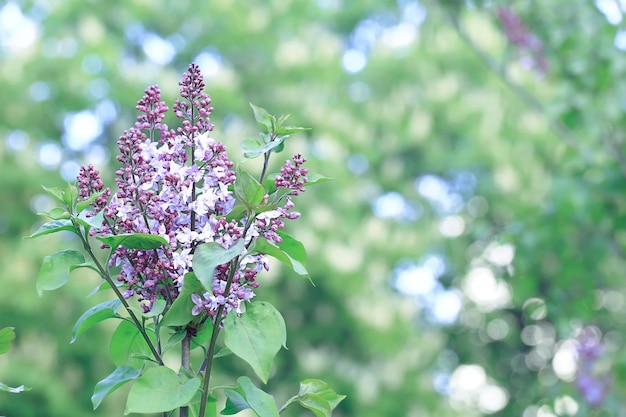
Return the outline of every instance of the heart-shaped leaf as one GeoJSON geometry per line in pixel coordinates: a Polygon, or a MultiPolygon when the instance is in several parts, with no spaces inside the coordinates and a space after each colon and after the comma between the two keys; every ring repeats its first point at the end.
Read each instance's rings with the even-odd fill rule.
{"type": "Polygon", "coordinates": [[[15,338],[15,333],[13,327],[7,327],[0,329],[0,354],[3,354],[9,351],[11,347],[11,343],[15,338]]]}
{"type": "Polygon", "coordinates": [[[165,315],[161,323],[162,326],[183,326],[191,322],[194,317],[191,312],[194,304],[190,296],[195,293],[200,294],[206,291],[194,273],[191,272],[186,274],[185,273],[182,290],[170,308],[165,315]]]}
{"type": "Polygon", "coordinates": [[[115,300],[110,300],[97,305],[91,308],[81,315],[75,324],[72,333],[72,338],[70,342],[71,344],[76,340],[78,336],[98,323],[107,319],[117,317],[121,317],[116,313],[122,304],[120,300],[114,299],[115,300]]]}
{"type": "Polygon", "coordinates": [[[283,317],[269,302],[253,302],[247,306],[246,311],[241,317],[235,314],[228,314],[224,324],[224,343],[233,353],[248,363],[263,382],[267,382],[273,359],[282,346],[286,346],[286,329],[283,317]]]}
{"type": "Polygon", "coordinates": [[[41,296],[44,290],[54,290],[64,285],[69,279],[71,267],[85,262],[84,256],[81,252],[71,249],[67,249],[45,256],[38,276],[36,287],[38,294],[41,296]]]}
{"type": "Polygon", "coordinates": [[[136,249],[149,250],[158,248],[164,245],[168,245],[168,241],[163,237],[158,235],[139,233],[132,234],[123,234],[101,237],[95,237],[99,240],[110,247],[113,252],[117,247],[122,246],[128,249],[136,249]]]}
{"type": "Polygon", "coordinates": [[[244,239],[239,239],[230,248],[226,249],[219,244],[214,242],[205,243],[198,246],[194,254],[192,264],[196,276],[206,291],[212,288],[213,277],[215,268],[219,265],[229,262],[237,256],[241,254],[245,248],[245,244],[244,239]]]}
{"type": "Polygon", "coordinates": [[[250,407],[258,417],[280,417],[273,398],[268,394],[255,386],[249,378],[244,376],[237,379],[237,387],[224,389],[227,400],[225,408],[221,412],[222,414],[229,415],[235,414],[250,407]]]}
{"type": "MultiPolygon", "coordinates": [[[[264,238],[259,237],[255,242],[253,250],[259,252],[264,253],[275,258],[292,269],[295,272],[299,275],[307,277],[309,276],[307,271],[303,263],[293,257],[288,253],[282,250],[282,248],[273,243],[268,241],[264,238]]],[[[297,247],[289,244],[285,247],[298,255],[297,247]]]]}
{"type": "Polygon", "coordinates": [[[94,410],[99,406],[104,398],[117,389],[126,383],[137,378],[141,375],[141,372],[129,366],[122,366],[115,369],[112,373],[102,380],[97,383],[95,387],[94,392],[91,398],[94,410]]]}
{"type": "Polygon", "coordinates": [[[248,208],[253,208],[261,203],[265,195],[265,190],[261,184],[251,175],[245,171],[237,170],[237,179],[234,185],[234,192],[238,199],[248,208]]]}
{"type": "Polygon", "coordinates": [[[324,381],[317,379],[306,379],[301,382],[298,397],[299,402],[302,406],[311,410],[317,417],[330,417],[332,410],[347,396],[338,394],[324,381]]]}
{"type": "MultiPolygon", "coordinates": [[[[147,343],[140,332],[133,323],[123,319],[111,337],[110,350],[110,355],[115,365],[118,366],[128,365],[138,369],[145,363],[144,357],[151,357],[151,351],[147,343]]],[[[148,333],[151,337],[153,333],[148,333]]]]}
{"type": "Polygon", "coordinates": [[[129,392],[124,414],[133,413],[154,413],[167,412],[186,405],[190,402],[200,387],[201,382],[201,378],[193,378],[181,383],[178,375],[170,368],[163,366],[148,369],[135,383],[129,392]]]}
{"type": "Polygon", "coordinates": [[[65,219],[55,220],[45,223],[38,228],[39,229],[29,236],[25,237],[28,239],[31,239],[61,231],[69,231],[73,233],[77,233],[76,227],[72,224],[71,220],[65,219]]]}

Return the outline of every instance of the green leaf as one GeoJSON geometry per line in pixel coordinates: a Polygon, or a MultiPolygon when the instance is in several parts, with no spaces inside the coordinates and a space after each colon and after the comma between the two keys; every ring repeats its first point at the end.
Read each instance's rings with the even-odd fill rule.
{"type": "Polygon", "coordinates": [[[233,353],[248,363],[263,382],[266,384],[273,359],[282,346],[286,346],[286,329],[283,317],[270,303],[259,301],[248,305],[244,314],[240,318],[237,314],[231,313],[226,317],[224,327],[224,343],[233,353]]]}
{"type": "Polygon", "coordinates": [[[20,393],[25,391],[29,391],[31,388],[22,385],[18,387],[10,387],[5,384],[1,382],[0,383],[0,391],[4,391],[12,393],[20,393]]]}
{"type": "Polygon", "coordinates": [[[222,348],[221,350],[217,352],[214,356],[214,360],[216,358],[228,356],[232,354],[232,352],[230,349],[226,348],[222,348]]]}
{"type": "Polygon", "coordinates": [[[63,201],[67,208],[73,208],[75,204],[78,197],[78,191],[77,187],[68,182],[67,185],[65,192],[63,195],[63,201]]]}
{"type": "Polygon", "coordinates": [[[9,351],[11,347],[11,343],[15,338],[14,327],[6,327],[1,329],[0,330],[0,354],[3,354],[9,351]]]}
{"type": "Polygon", "coordinates": [[[247,209],[244,205],[240,204],[236,204],[233,208],[226,216],[226,220],[230,222],[230,221],[235,220],[237,221],[242,219],[244,215],[247,211],[247,209]]]}
{"type": "Polygon", "coordinates": [[[86,200],[81,201],[76,203],[76,210],[77,214],[79,214],[84,210],[90,206],[95,200],[103,194],[105,193],[105,190],[102,190],[93,194],[86,200]]]}
{"type": "Polygon", "coordinates": [[[251,209],[258,205],[262,202],[265,195],[265,190],[261,184],[249,173],[238,169],[237,172],[237,178],[233,188],[236,196],[247,208],[251,209]]]}
{"type": "Polygon", "coordinates": [[[303,184],[306,187],[320,183],[326,182],[332,180],[332,178],[324,176],[320,174],[316,173],[311,173],[307,174],[307,182],[303,184]]]}
{"type": "Polygon", "coordinates": [[[289,137],[287,136],[280,136],[273,142],[271,143],[277,144],[271,148],[275,153],[279,153],[283,151],[284,149],[284,141],[289,137]]]}
{"type": "Polygon", "coordinates": [[[97,383],[94,389],[94,392],[91,399],[94,411],[100,405],[104,398],[126,383],[137,378],[141,375],[141,372],[129,366],[122,366],[115,369],[112,373],[102,380],[97,383]]]}
{"type": "Polygon", "coordinates": [[[146,318],[150,318],[155,317],[159,315],[164,311],[167,304],[166,300],[162,299],[158,299],[154,301],[154,302],[150,311],[144,312],[143,308],[131,306],[130,309],[137,313],[137,315],[142,316],[146,318]]]}
{"type": "Polygon", "coordinates": [[[194,304],[191,298],[192,293],[200,294],[206,291],[194,273],[192,272],[185,274],[181,291],[176,299],[161,321],[161,326],[182,326],[186,325],[192,321],[194,317],[191,313],[194,304]]]}
{"type": "Polygon", "coordinates": [[[64,196],[65,194],[65,190],[59,188],[53,187],[48,187],[42,186],[42,187],[46,193],[58,202],[62,204],[65,204],[65,200],[64,196]]]}
{"type": "Polygon", "coordinates": [[[280,249],[285,253],[292,259],[298,262],[303,266],[306,264],[306,251],[304,246],[301,242],[294,238],[290,235],[282,231],[278,230],[277,233],[281,238],[282,242],[277,244],[280,249]]]}
{"type": "Polygon", "coordinates": [[[244,251],[245,247],[244,239],[240,239],[228,249],[224,249],[220,244],[213,242],[206,243],[198,245],[194,254],[192,264],[196,276],[204,288],[204,291],[212,288],[214,269],[219,265],[229,262],[244,251]]]}
{"type": "Polygon", "coordinates": [[[183,328],[182,330],[172,333],[163,349],[163,354],[173,346],[176,345],[184,339],[187,333],[187,330],[183,328]]]}
{"type": "Polygon", "coordinates": [[[275,189],[269,196],[268,202],[273,210],[280,204],[284,197],[292,193],[292,190],[282,187],[277,189],[275,188],[272,179],[272,183],[271,188],[275,189]]]}
{"type": "Polygon", "coordinates": [[[278,152],[282,151],[284,144],[285,139],[289,136],[279,136],[270,141],[266,143],[260,140],[247,138],[242,141],[241,149],[246,159],[253,159],[265,153],[269,152],[273,150],[278,153],[278,152]]]}
{"type": "MultiPolygon", "coordinates": [[[[131,366],[139,370],[145,361],[140,357],[153,357],[147,343],[139,331],[134,324],[126,320],[122,320],[113,334],[110,344],[110,355],[115,365],[119,367],[125,365],[131,366]]],[[[147,334],[152,335],[152,333],[147,334]]]]}
{"type": "Polygon", "coordinates": [[[264,145],[268,144],[273,141],[273,136],[271,133],[267,132],[261,132],[260,135],[261,143],[264,145]]]}
{"type": "Polygon", "coordinates": [[[281,115],[277,120],[277,126],[282,126],[285,121],[290,117],[290,114],[285,114],[287,115],[281,115]]]}
{"type": "Polygon", "coordinates": [[[54,207],[56,208],[52,208],[49,212],[36,213],[40,215],[46,216],[54,220],[68,219],[72,218],[69,212],[65,209],[60,207],[54,207]]]}
{"type": "Polygon", "coordinates": [[[210,340],[212,333],[213,328],[211,323],[209,321],[209,325],[204,324],[198,327],[196,331],[196,335],[192,339],[191,348],[194,349],[201,346],[204,350],[204,346],[210,340]]]}
{"type": "MultiPolygon", "coordinates": [[[[103,280],[93,289],[90,292],[86,297],[87,298],[88,298],[102,291],[103,291],[107,290],[111,288],[108,282],[103,280]]],[[[118,286],[122,285],[123,284],[117,281],[115,283],[119,284],[118,286]]]]}
{"type": "Polygon", "coordinates": [[[94,271],[99,274],[100,274],[100,272],[94,264],[92,260],[89,259],[84,262],[79,264],[78,264],[70,266],[70,272],[71,272],[77,269],[84,268],[90,269],[94,271]]]}
{"type": "Polygon", "coordinates": [[[310,410],[314,413],[316,417],[330,417],[332,410],[329,403],[322,397],[312,393],[310,393],[299,397],[298,400],[301,406],[310,410]]]}
{"type": "MultiPolygon", "coordinates": [[[[218,417],[217,408],[217,402],[216,398],[209,396],[206,401],[207,405],[205,409],[205,413],[203,417],[218,417]]],[[[189,415],[192,417],[199,417],[199,414],[201,393],[199,390],[192,400],[189,406],[189,415]]]]}
{"type": "Polygon", "coordinates": [[[181,383],[177,374],[170,368],[163,366],[148,369],[135,383],[129,392],[124,414],[135,413],[153,413],[166,412],[187,405],[192,399],[198,390],[201,384],[201,378],[193,378],[181,383]]]}
{"type": "Polygon", "coordinates": [[[68,249],[48,255],[44,259],[38,277],[36,287],[38,294],[41,296],[44,290],[54,290],[64,285],[69,279],[70,267],[85,262],[84,255],[80,252],[72,249],[68,249]]]}
{"type": "Polygon", "coordinates": [[[283,126],[279,124],[280,125],[276,127],[275,133],[278,135],[289,135],[295,133],[304,131],[311,130],[311,128],[302,127],[288,126],[283,126]]]}
{"type": "Polygon", "coordinates": [[[94,216],[87,217],[87,213],[93,213],[89,211],[82,211],[75,219],[88,230],[93,227],[98,228],[102,227],[103,221],[103,212],[101,211],[94,216]]]}
{"type": "MultiPolygon", "coordinates": [[[[202,417],[217,417],[217,399],[209,396],[207,399],[207,405],[205,409],[205,416],[202,417]]],[[[199,413],[198,411],[198,415],[199,417],[199,413]]]]}
{"type": "MultiPolygon", "coordinates": [[[[338,394],[325,382],[318,379],[306,379],[301,382],[298,398],[302,406],[311,410],[318,416],[330,416],[330,412],[347,396],[338,394]],[[317,414],[311,407],[321,404],[320,403],[322,399],[328,404],[329,410],[328,414],[317,414]]],[[[317,410],[320,412],[326,410],[327,406],[323,405],[317,410]]]]}
{"type": "Polygon", "coordinates": [[[59,220],[55,220],[45,223],[39,227],[39,229],[31,235],[26,237],[26,239],[31,239],[61,231],[69,231],[76,234],[78,233],[78,231],[71,221],[72,220],[63,219],[59,220]]]}
{"type": "Polygon", "coordinates": [[[95,237],[99,240],[110,247],[113,252],[117,247],[122,246],[128,249],[134,249],[149,250],[158,248],[164,245],[168,245],[168,241],[163,237],[158,235],[138,233],[131,234],[122,234],[103,237],[95,237]]]}
{"type": "Polygon", "coordinates": [[[260,127],[266,132],[271,132],[274,130],[275,118],[267,112],[264,108],[258,107],[250,103],[249,103],[254,113],[255,119],[260,127]]]}
{"type": "Polygon", "coordinates": [[[241,150],[243,154],[246,159],[253,159],[263,154],[265,145],[262,141],[257,138],[250,138],[246,137],[241,142],[241,150]]]}
{"type": "Polygon", "coordinates": [[[121,318],[117,313],[122,304],[118,298],[113,300],[110,300],[97,305],[91,308],[81,315],[75,324],[72,333],[72,338],[70,343],[74,343],[78,336],[98,323],[110,318],[121,318]]]}
{"type": "Polygon", "coordinates": [[[237,379],[237,387],[224,389],[224,393],[227,397],[226,407],[221,412],[222,414],[231,415],[248,408],[252,409],[258,417],[278,417],[279,415],[273,397],[255,386],[248,377],[243,376],[237,379]]]}
{"type": "Polygon", "coordinates": [[[223,390],[227,398],[225,406],[223,410],[221,410],[220,414],[225,415],[233,415],[250,408],[244,396],[235,389],[228,388],[223,390]]]}
{"type": "MultiPolygon", "coordinates": [[[[297,259],[293,258],[290,254],[282,250],[282,248],[273,243],[266,240],[265,238],[259,237],[255,242],[254,247],[254,251],[264,253],[275,258],[292,269],[295,272],[299,275],[307,277],[309,276],[304,264],[297,259]]],[[[288,243],[287,248],[293,251],[298,252],[297,248],[293,247],[288,243]]]]}

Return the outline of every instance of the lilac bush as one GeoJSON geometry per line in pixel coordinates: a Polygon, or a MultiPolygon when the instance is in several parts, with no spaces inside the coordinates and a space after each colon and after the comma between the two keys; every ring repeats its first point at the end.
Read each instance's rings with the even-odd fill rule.
{"type": "MultiPolygon", "coordinates": [[[[293,201],[310,184],[324,180],[321,176],[311,177],[301,153],[285,161],[278,174],[268,174],[270,155],[283,151],[285,139],[305,128],[285,126],[286,117],[274,117],[259,107],[251,106],[262,131],[258,139],[243,139],[242,148],[245,158],[263,157],[263,167],[258,179],[233,164],[224,145],[212,137],[211,102],[198,66],[191,64],[180,82],[180,97],[171,108],[181,125],[172,130],[164,121],[169,110],[157,85],[148,87],[136,107],[140,113],[133,127],[123,133],[117,142],[120,167],[115,173],[117,192],[105,186],[98,171],[91,165],[81,167],[76,186],[70,184],[66,189],[44,189],[63,206],[44,214],[52,219],[30,237],[36,237],[66,230],[78,236],[85,252],[69,249],[46,256],[38,280],[38,292],[58,288],[68,280],[70,271],[87,267],[103,277],[103,286],[113,291],[116,298],[93,307],[80,317],[74,327],[72,341],[98,322],[108,319],[121,320],[111,342],[111,356],[117,368],[96,385],[92,399],[95,409],[108,394],[123,384],[133,381],[124,412],[169,413],[178,408],[181,416],[216,415],[214,391],[210,384],[212,362],[218,350],[217,337],[223,331],[225,348],[248,363],[263,382],[267,381],[272,360],[287,338],[283,317],[269,302],[254,301],[259,285],[258,274],[269,269],[269,256],[274,257],[302,276],[306,276],[304,245],[284,232],[285,221],[300,218],[293,201]],[[162,354],[178,345],[181,359],[180,370],[165,367],[162,354]],[[190,350],[201,345],[206,354],[200,364],[191,364],[190,350]],[[93,248],[93,239],[100,241],[99,248],[108,252],[108,258],[102,263],[93,248]]],[[[250,378],[240,376],[236,386],[219,388],[227,398],[224,415],[250,408],[260,417],[276,417],[278,409],[270,396],[252,384],[250,378]]],[[[320,380],[304,380],[299,392],[279,409],[297,402],[318,416],[328,416],[343,398],[320,380]]]]}

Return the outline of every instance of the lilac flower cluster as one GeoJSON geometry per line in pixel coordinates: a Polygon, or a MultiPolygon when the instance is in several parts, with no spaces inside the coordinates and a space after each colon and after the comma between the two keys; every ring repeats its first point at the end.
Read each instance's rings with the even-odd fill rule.
{"type": "MultiPolygon", "coordinates": [[[[269,271],[269,266],[266,255],[262,254],[246,255],[240,263],[239,269],[234,272],[234,277],[228,295],[224,295],[227,283],[227,278],[230,274],[230,264],[224,264],[217,267],[212,289],[213,294],[206,292],[201,296],[193,294],[192,299],[195,305],[192,311],[192,315],[198,315],[204,312],[214,318],[220,305],[225,305],[227,310],[234,309],[240,314],[239,304],[243,301],[249,300],[256,294],[251,290],[259,287],[255,277],[264,269],[269,271]]],[[[299,154],[293,156],[293,161],[287,160],[281,170],[281,174],[275,177],[275,187],[288,190],[285,204],[277,209],[263,212],[257,215],[255,221],[248,230],[245,237],[247,243],[253,238],[261,236],[271,242],[281,243],[282,239],[276,232],[284,227],[283,219],[296,219],[300,217],[300,213],[291,210],[295,207],[290,197],[304,191],[304,185],[307,181],[306,175],[309,171],[301,165],[307,160],[299,154]]],[[[242,233],[243,227],[230,222],[234,235],[242,233]]],[[[218,241],[222,246],[229,245],[229,242],[218,241]]]]}
{"type": "MultiPolygon", "coordinates": [[[[169,244],[153,250],[141,250],[118,247],[109,259],[109,268],[120,267],[118,279],[125,287],[124,298],[136,297],[147,313],[158,298],[172,303],[178,296],[185,274],[192,270],[193,253],[197,245],[206,242],[215,242],[227,249],[242,237],[247,242],[260,235],[273,242],[280,242],[282,238],[275,232],[284,226],[282,218],[295,219],[300,214],[292,211],[291,196],[302,192],[308,170],[301,167],[305,160],[299,154],[285,164],[276,180],[276,187],[289,189],[284,206],[259,215],[250,227],[245,227],[245,219],[227,221],[225,216],[234,208],[235,198],[231,190],[236,178],[224,145],[210,137],[213,126],[210,122],[210,97],[203,92],[205,83],[197,65],[191,64],[179,84],[182,100],[176,100],[172,110],[182,122],[178,129],[171,131],[163,121],[169,107],[162,101],[159,86],[150,86],[136,106],[140,114],[134,126],[118,139],[120,169],[116,171],[117,192],[106,202],[111,193],[108,189],[92,203],[95,212],[104,211],[102,227],[92,229],[89,234],[103,236],[130,233],[161,235],[169,244]]],[[[255,277],[262,269],[268,270],[267,254],[245,254],[232,274],[230,263],[216,267],[211,291],[201,295],[193,294],[194,315],[207,314],[214,319],[220,305],[224,315],[233,309],[239,312],[240,303],[251,299],[258,284],[255,277]],[[228,277],[232,276],[231,284],[226,294],[228,277]]],[[[104,188],[98,172],[90,166],[81,168],[78,178],[80,198],[85,199],[104,188]]]]}
{"type": "Polygon", "coordinates": [[[592,407],[599,407],[605,399],[611,384],[610,376],[597,374],[596,367],[597,360],[603,355],[604,351],[600,336],[599,330],[594,327],[585,327],[578,338],[577,350],[578,360],[578,370],[574,382],[577,389],[584,400],[592,407]]]}
{"type": "Polygon", "coordinates": [[[90,205],[95,209],[87,213],[87,217],[91,217],[100,212],[106,205],[111,194],[110,188],[104,188],[104,184],[101,179],[99,171],[90,164],[86,167],[84,166],[80,167],[78,178],[79,201],[86,201],[93,195],[102,192],[90,205]]]}
{"type": "Polygon", "coordinates": [[[541,41],[531,32],[526,28],[522,20],[512,11],[505,7],[498,7],[496,11],[497,16],[509,41],[516,47],[519,52],[528,63],[531,68],[535,68],[540,74],[545,74],[548,69],[548,63],[544,55],[541,41]]]}

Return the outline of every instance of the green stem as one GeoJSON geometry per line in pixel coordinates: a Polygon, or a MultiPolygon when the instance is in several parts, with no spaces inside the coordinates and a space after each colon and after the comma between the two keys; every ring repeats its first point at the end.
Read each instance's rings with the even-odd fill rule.
{"type": "MultiPolygon", "coordinates": [[[[190,374],[191,370],[190,361],[190,351],[191,335],[188,328],[185,335],[185,336],[181,343],[181,364],[186,373],[190,374]]],[[[179,417],[188,417],[189,413],[189,408],[185,406],[180,408],[180,412],[179,417]]]]}
{"type": "MultiPolygon", "coordinates": [[[[220,330],[220,325],[222,320],[222,316],[225,304],[219,306],[215,316],[216,320],[213,326],[211,337],[202,368],[205,368],[205,375],[203,383],[200,408],[199,417],[204,417],[205,413],[209,390],[209,384],[213,358],[215,354],[215,347],[220,330]]],[[[230,270],[226,285],[224,290],[224,294],[228,294],[234,278],[235,273],[239,266],[240,256],[236,256],[230,263],[230,270]]],[[[250,227],[257,213],[252,212],[249,215],[242,234],[242,238],[245,238],[246,234],[250,227]]]]}
{"type": "MultiPolygon", "coordinates": [[[[213,326],[211,337],[205,358],[200,370],[205,369],[202,390],[199,417],[205,417],[206,407],[209,391],[210,376],[212,369],[212,363],[215,352],[215,347],[220,330],[221,318],[225,305],[220,305],[215,315],[216,320],[213,326]]],[[[240,255],[230,262],[230,271],[226,286],[224,290],[224,294],[228,294],[234,278],[235,272],[239,266],[240,255]]],[[[271,154],[271,150],[264,154],[264,162],[260,178],[260,183],[262,184],[266,174],[271,154]]],[[[253,223],[256,213],[248,213],[248,217],[242,235],[244,239],[247,232],[253,223]]]]}
{"type": "MultiPolygon", "coordinates": [[[[205,374],[202,389],[201,402],[199,414],[199,417],[204,417],[206,409],[206,404],[208,399],[210,376],[212,368],[212,364],[215,353],[215,347],[220,330],[221,318],[225,307],[225,303],[219,306],[215,316],[216,320],[213,326],[211,337],[205,360],[206,366],[205,374]]],[[[238,267],[240,257],[238,256],[230,262],[230,270],[225,289],[224,290],[224,294],[228,294],[234,278],[235,272],[238,267]]]]}
{"type": "MultiPolygon", "coordinates": [[[[160,365],[164,365],[161,357],[138,318],[118,288],[108,272],[99,261],[93,252],[88,242],[88,241],[82,233],[78,233],[84,248],[85,249],[97,268],[101,276],[109,285],[117,297],[121,302],[127,312],[137,328],[146,342],[154,357],[160,365]]],[[[72,218],[72,222],[77,229],[80,230],[80,225],[72,218]]]]}
{"type": "Polygon", "coordinates": [[[263,184],[264,179],[268,165],[270,156],[271,155],[271,151],[264,153],[264,162],[260,178],[259,182],[261,183],[259,184],[263,184]]]}
{"type": "Polygon", "coordinates": [[[292,396],[283,406],[282,405],[278,411],[279,414],[281,414],[288,406],[297,401],[298,397],[299,396],[292,396]]]}
{"type": "MultiPolygon", "coordinates": [[[[272,153],[272,150],[270,150],[264,153],[264,162],[262,170],[259,181],[262,185],[265,178],[266,172],[269,164],[269,160],[272,153]]],[[[274,141],[277,137],[276,133],[272,132],[270,135],[270,142],[274,141]]]]}

